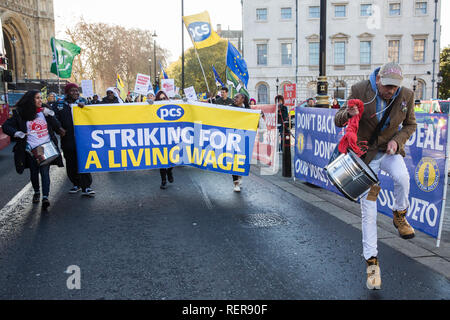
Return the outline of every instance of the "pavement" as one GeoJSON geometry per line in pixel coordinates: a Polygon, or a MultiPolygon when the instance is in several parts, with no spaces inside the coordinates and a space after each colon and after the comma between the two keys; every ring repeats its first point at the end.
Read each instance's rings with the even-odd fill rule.
{"type": "MultiPolygon", "coordinates": [[[[395,249],[418,262],[429,267],[450,279],[450,201],[447,201],[444,217],[440,246],[437,248],[435,239],[424,233],[416,230],[416,234],[415,238],[408,240],[401,239],[398,235],[397,230],[393,227],[392,218],[380,213],[378,217],[378,237],[379,241],[395,249]]],[[[261,177],[267,181],[278,186],[285,191],[312,205],[318,209],[324,211],[356,229],[361,230],[361,218],[360,205],[349,200],[332,192],[302,181],[294,178],[289,178],[283,177],[281,167],[282,163],[280,158],[280,168],[275,175],[262,175],[261,177]]],[[[255,174],[260,174],[264,168],[254,165],[251,170],[255,174]]],[[[450,199],[450,186],[447,190],[447,199],[450,199]]],[[[295,169],[292,167],[292,175],[295,176],[295,169]]]]}

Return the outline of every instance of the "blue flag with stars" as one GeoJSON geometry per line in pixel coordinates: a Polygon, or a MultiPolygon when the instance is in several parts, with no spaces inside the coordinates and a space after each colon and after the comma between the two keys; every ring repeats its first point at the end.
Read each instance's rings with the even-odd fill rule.
{"type": "Polygon", "coordinates": [[[168,79],[168,76],[163,67],[161,63],[162,62],[158,62],[160,63],[161,70],[163,74],[163,78],[166,79],[168,79]]]}
{"type": "Polygon", "coordinates": [[[231,42],[228,42],[227,65],[230,70],[244,83],[245,87],[247,87],[249,79],[249,76],[246,62],[245,61],[240,53],[234,46],[231,42]]]}

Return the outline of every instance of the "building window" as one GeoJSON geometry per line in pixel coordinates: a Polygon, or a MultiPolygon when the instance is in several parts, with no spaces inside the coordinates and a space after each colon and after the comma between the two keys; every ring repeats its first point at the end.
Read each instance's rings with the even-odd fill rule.
{"type": "Polygon", "coordinates": [[[339,41],[334,43],[334,64],[337,65],[345,65],[345,42],[341,41],[339,41]]]}
{"type": "Polygon", "coordinates": [[[292,44],[290,43],[284,43],[282,44],[281,45],[282,61],[282,65],[292,65],[292,44]]]}
{"type": "Polygon", "coordinates": [[[424,100],[426,99],[426,86],[425,82],[421,79],[419,79],[417,83],[417,87],[415,93],[415,99],[424,100]]]}
{"type": "Polygon", "coordinates": [[[416,1],[415,6],[415,14],[418,15],[426,15],[427,13],[427,2],[420,1],[416,1]]]}
{"type": "Polygon", "coordinates": [[[263,84],[259,85],[257,90],[258,100],[258,104],[268,104],[269,102],[268,89],[267,85],[263,84]]]}
{"type": "Polygon", "coordinates": [[[392,16],[399,16],[401,12],[401,7],[400,3],[390,3],[389,6],[389,15],[392,16]]]}
{"type": "Polygon", "coordinates": [[[388,47],[388,61],[391,62],[399,63],[399,52],[400,40],[389,40],[388,47]]]}
{"type": "Polygon", "coordinates": [[[360,15],[363,16],[371,16],[372,14],[372,5],[370,4],[361,4],[360,15]]]}
{"type": "Polygon", "coordinates": [[[346,5],[336,5],[335,8],[335,17],[346,17],[346,5]]]}
{"type": "Polygon", "coordinates": [[[281,8],[281,19],[286,20],[292,19],[292,8],[281,8]]]}
{"type": "Polygon", "coordinates": [[[257,47],[257,64],[260,65],[267,65],[267,44],[258,44],[257,47]]]}
{"type": "Polygon", "coordinates": [[[258,8],[260,9],[256,9],[256,13],[257,21],[267,21],[267,8],[258,8]]]}
{"type": "Polygon", "coordinates": [[[371,64],[371,42],[369,41],[361,41],[360,44],[360,64],[368,65],[371,64]]]}
{"type": "Polygon", "coordinates": [[[309,9],[309,18],[320,18],[320,7],[318,6],[310,6],[309,9]]]}
{"type": "Polygon", "coordinates": [[[414,62],[424,62],[425,60],[425,39],[418,39],[414,40],[414,62]]]}
{"type": "Polygon", "coordinates": [[[317,66],[319,65],[319,61],[320,43],[318,42],[310,42],[309,45],[309,65],[312,66],[317,66]]]}

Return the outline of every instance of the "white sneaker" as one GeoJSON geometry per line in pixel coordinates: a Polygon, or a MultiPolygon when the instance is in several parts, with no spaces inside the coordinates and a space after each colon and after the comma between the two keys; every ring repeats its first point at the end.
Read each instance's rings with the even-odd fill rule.
{"type": "Polygon", "coordinates": [[[241,190],[241,189],[238,183],[235,183],[234,188],[234,192],[240,192],[241,190]]]}

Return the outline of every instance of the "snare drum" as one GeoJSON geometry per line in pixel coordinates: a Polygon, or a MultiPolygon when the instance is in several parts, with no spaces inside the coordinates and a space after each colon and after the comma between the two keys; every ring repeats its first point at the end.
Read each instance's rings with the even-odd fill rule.
{"type": "Polygon", "coordinates": [[[36,160],[39,166],[42,166],[50,164],[53,161],[60,156],[60,154],[58,150],[52,141],[49,142],[41,145],[31,150],[31,153],[36,160]]]}
{"type": "Polygon", "coordinates": [[[370,167],[365,164],[353,151],[349,150],[348,154],[341,154],[325,168],[329,179],[337,189],[349,199],[353,201],[357,202],[358,198],[368,191],[373,185],[380,184],[377,176],[370,167]]]}

